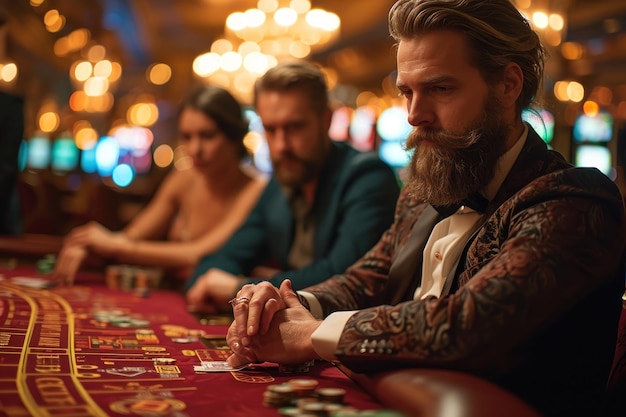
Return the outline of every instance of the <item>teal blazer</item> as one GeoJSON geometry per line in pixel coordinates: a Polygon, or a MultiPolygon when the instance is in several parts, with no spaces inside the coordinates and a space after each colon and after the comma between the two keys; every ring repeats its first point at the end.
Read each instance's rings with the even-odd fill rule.
{"type": "Polygon", "coordinates": [[[191,287],[199,276],[211,268],[217,268],[234,274],[250,277],[246,282],[261,281],[250,276],[252,269],[260,265],[270,265],[283,270],[268,281],[277,286],[286,278],[290,278],[295,289],[301,289],[322,281],[337,273],[341,273],[375,244],[386,229],[391,225],[399,192],[398,182],[394,171],[372,152],[360,152],[345,143],[332,142],[331,152],[320,177],[312,210],[315,225],[314,244],[314,262],[299,270],[291,269],[287,261],[294,234],[294,219],[286,197],[279,182],[273,176],[248,218],[240,228],[219,251],[202,259],[187,284],[187,288],[191,287]]]}

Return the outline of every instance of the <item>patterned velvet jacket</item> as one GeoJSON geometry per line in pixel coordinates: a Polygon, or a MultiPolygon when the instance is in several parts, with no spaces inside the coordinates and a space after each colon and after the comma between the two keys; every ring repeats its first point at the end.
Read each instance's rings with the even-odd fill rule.
{"type": "Polygon", "coordinates": [[[606,383],[613,354],[624,283],[625,224],[622,197],[612,181],[594,168],[574,168],[557,153],[549,150],[533,130],[529,128],[529,135],[521,153],[494,199],[489,204],[478,229],[467,244],[454,279],[446,283],[443,296],[412,301],[414,289],[420,284],[422,249],[438,218],[432,207],[414,198],[404,189],[398,201],[394,223],[371,250],[344,273],[308,289],[318,298],[326,315],[339,310],[361,310],[350,318],[341,336],[336,354],[342,364],[357,372],[372,372],[403,367],[429,367],[448,368],[472,373],[491,380],[521,396],[547,415],[558,415],[567,410],[579,411],[586,405],[597,405],[606,383]]]}

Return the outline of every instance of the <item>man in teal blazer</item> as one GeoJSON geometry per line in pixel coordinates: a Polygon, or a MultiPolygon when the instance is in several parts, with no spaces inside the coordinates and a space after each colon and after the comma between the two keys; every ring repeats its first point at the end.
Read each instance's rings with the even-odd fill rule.
{"type": "Polygon", "coordinates": [[[267,280],[277,285],[285,278],[290,278],[296,288],[308,287],[344,270],[373,246],[392,222],[399,189],[395,173],[373,153],[361,152],[344,143],[331,141],[327,133],[332,113],[328,106],[327,90],[323,74],[311,64],[298,63],[278,66],[272,69],[259,81],[255,95],[255,104],[264,126],[274,170],[267,187],[245,223],[218,252],[202,259],[187,285],[187,300],[191,310],[210,312],[225,308],[228,301],[243,284],[267,280]],[[304,217],[299,220],[298,212],[304,217]]]}

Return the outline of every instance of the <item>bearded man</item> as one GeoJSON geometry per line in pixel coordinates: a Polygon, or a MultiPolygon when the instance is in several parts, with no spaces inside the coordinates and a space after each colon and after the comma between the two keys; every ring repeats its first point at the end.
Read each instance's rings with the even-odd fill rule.
{"type": "Polygon", "coordinates": [[[521,113],[537,96],[543,75],[544,51],[536,33],[509,0],[398,0],[389,13],[389,29],[397,44],[397,86],[406,99],[409,121],[414,128],[407,145],[414,150],[410,167],[411,178],[399,197],[394,223],[368,253],[342,273],[296,294],[287,280],[278,289],[268,284],[246,285],[240,290],[234,308],[235,321],[229,330],[228,341],[234,353],[229,359],[231,365],[261,360],[283,363],[300,362],[314,358],[337,362],[358,373],[403,368],[443,368],[466,372],[485,378],[517,394],[546,416],[599,415],[613,355],[624,284],[625,219],[622,198],[614,183],[594,168],[576,168],[544,144],[533,129],[522,121],[521,113]]]}
{"type": "Polygon", "coordinates": [[[266,72],[255,84],[254,104],[263,126],[273,168],[272,177],[246,221],[218,252],[202,259],[187,284],[187,300],[190,311],[209,313],[230,309],[228,302],[244,284],[266,280],[277,285],[288,276],[296,288],[304,288],[320,282],[329,276],[341,272],[365,253],[380,237],[392,222],[399,188],[395,173],[373,152],[360,152],[346,143],[332,141],[328,134],[332,115],[325,76],[317,66],[302,60],[278,64],[266,72]]]}

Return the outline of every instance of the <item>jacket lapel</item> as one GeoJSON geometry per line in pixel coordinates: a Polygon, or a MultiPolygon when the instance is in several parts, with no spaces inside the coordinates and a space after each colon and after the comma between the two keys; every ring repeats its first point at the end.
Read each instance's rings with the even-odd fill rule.
{"type": "Polygon", "coordinates": [[[412,298],[413,293],[421,281],[421,271],[423,260],[423,251],[434,225],[440,220],[439,214],[432,206],[428,205],[415,223],[405,245],[400,250],[389,270],[388,285],[388,291],[392,289],[394,290],[388,295],[392,305],[412,298]]]}
{"type": "Polygon", "coordinates": [[[484,214],[477,225],[474,232],[468,240],[462,252],[454,274],[449,274],[443,288],[442,297],[454,291],[459,284],[459,277],[467,268],[466,262],[468,250],[477,235],[500,206],[535,179],[554,171],[572,167],[560,154],[548,150],[546,145],[531,127],[529,127],[528,137],[516,161],[495,196],[489,203],[484,214]]]}

